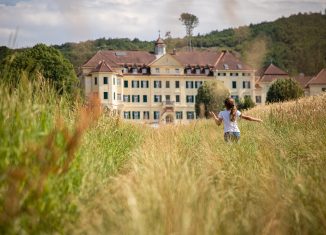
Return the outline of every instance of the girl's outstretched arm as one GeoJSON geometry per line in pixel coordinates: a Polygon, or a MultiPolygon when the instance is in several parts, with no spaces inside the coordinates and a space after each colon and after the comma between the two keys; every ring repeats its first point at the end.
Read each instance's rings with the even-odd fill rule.
{"type": "Polygon", "coordinates": [[[214,112],[210,111],[209,113],[213,116],[214,119],[216,124],[218,125],[222,125],[221,124],[223,120],[223,119],[218,118],[214,112]]]}
{"type": "Polygon", "coordinates": [[[250,117],[252,116],[247,116],[242,114],[241,117],[243,119],[251,121],[262,122],[262,120],[258,118],[250,117]]]}

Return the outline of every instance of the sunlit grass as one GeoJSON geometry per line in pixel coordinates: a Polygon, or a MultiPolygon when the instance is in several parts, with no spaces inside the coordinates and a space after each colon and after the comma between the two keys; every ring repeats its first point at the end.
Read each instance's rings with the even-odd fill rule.
{"type": "Polygon", "coordinates": [[[325,182],[326,174],[323,169],[326,162],[326,127],[325,123],[326,113],[326,96],[301,99],[300,101],[255,108],[247,113],[264,119],[262,124],[243,121],[239,123],[242,134],[240,144],[225,144],[223,138],[223,128],[215,125],[213,121],[199,121],[187,126],[166,126],[158,129],[150,130],[144,143],[133,153],[129,171],[114,177],[104,189],[86,205],[82,205],[81,219],[75,232],[79,233],[85,231],[89,234],[324,234],[326,230],[326,207],[324,202],[326,198],[325,182]]]}

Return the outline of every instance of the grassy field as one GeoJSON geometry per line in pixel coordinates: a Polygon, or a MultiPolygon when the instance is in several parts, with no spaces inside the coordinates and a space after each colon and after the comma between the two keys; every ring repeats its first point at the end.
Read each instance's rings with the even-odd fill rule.
{"type": "Polygon", "coordinates": [[[326,228],[326,121],[326,96],[305,98],[298,101],[255,108],[244,113],[262,118],[264,123],[247,122],[242,119],[239,123],[242,136],[239,144],[226,144],[223,139],[223,127],[216,126],[212,120],[199,120],[190,125],[165,126],[155,129],[140,125],[126,123],[119,119],[101,114],[95,101],[91,107],[84,107],[80,101],[68,102],[66,98],[58,96],[45,84],[22,82],[18,89],[10,89],[4,85],[0,85],[0,204],[0,234],[196,234],[326,234],[326,228]]]}

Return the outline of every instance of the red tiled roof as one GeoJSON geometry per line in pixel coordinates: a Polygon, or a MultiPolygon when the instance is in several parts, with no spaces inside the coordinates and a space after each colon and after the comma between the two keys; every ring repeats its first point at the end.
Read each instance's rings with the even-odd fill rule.
{"type": "Polygon", "coordinates": [[[233,54],[232,53],[227,51],[228,52],[223,52],[223,54],[216,65],[216,68],[219,70],[253,70],[251,67],[245,64],[233,54]]]}
{"type": "Polygon", "coordinates": [[[113,71],[109,65],[103,60],[102,62],[101,60],[94,70],[91,71],[93,72],[113,72],[113,71]]]}
{"type": "Polygon", "coordinates": [[[307,86],[307,83],[313,78],[310,76],[305,76],[302,74],[298,75],[300,76],[294,77],[294,80],[298,82],[303,89],[307,86]]]}
{"type": "Polygon", "coordinates": [[[145,51],[99,51],[89,60],[82,66],[85,67],[95,67],[98,65],[99,61],[105,61],[111,68],[115,68],[120,67],[125,64],[136,64],[141,65],[145,64],[146,65],[155,60],[156,59],[155,55],[145,51]]]}
{"type": "Polygon", "coordinates": [[[192,66],[197,66],[195,65],[204,66],[208,65],[210,66],[214,66],[214,65],[217,61],[219,58],[221,54],[221,52],[209,52],[211,51],[203,52],[197,51],[194,51],[190,52],[176,52],[175,54],[171,54],[172,56],[182,64],[185,66],[189,65],[192,66]]]}
{"type": "Polygon", "coordinates": [[[258,82],[264,82],[269,83],[274,81],[278,79],[289,79],[289,77],[288,73],[287,73],[271,63],[270,65],[257,71],[256,75],[260,77],[259,78],[258,82]]]}
{"type": "Polygon", "coordinates": [[[307,85],[322,85],[326,84],[326,68],[322,69],[317,75],[318,76],[313,77],[308,83],[307,85]]]}
{"type": "Polygon", "coordinates": [[[289,79],[289,76],[287,75],[265,75],[261,77],[258,82],[272,82],[278,79],[289,79]]]}
{"type": "Polygon", "coordinates": [[[271,63],[264,72],[264,75],[288,75],[288,73],[282,70],[273,64],[271,63]]]}

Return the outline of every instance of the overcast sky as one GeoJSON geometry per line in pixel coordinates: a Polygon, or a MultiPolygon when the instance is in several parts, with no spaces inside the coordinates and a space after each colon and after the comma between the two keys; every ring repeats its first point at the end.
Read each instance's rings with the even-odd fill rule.
{"type": "Polygon", "coordinates": [[[76,0],[0,0],[0,45],[15,47],[33,46],[38,43],[55,44],[61,44],[67,42],[76,42],[105,37],[118,38],[127,37],[132,39],[137,38],[144,40],[155,40],[158,36],[159,29],[163,37],[166,31],[171,31],[172,37],[181,37],[185,36],[185,31],[178,19],[183,11],[196,15],[199,19],[199,24],[193,34],[203,34],[218,30],[265,21],[271,21],[283,16],[287,16],[300,12],[323,12],[326,7],[326,0],[202,0],[198,1],[192,0],[76,0]]]}

